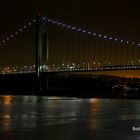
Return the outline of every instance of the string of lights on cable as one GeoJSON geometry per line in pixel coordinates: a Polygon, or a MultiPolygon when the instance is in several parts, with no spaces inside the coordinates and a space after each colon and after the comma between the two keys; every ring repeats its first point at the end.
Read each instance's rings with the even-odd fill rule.
{"type": "Polygon", "coordinates": [[[11,40],[15,38],[21,34],[21,33],[30,28],[33,24],[34,23],[36,22],[36,19],[33,19],[33,20],[29,22],[23,26],[13,33],[8,36],[0,42],[0,48],[2,48],[7,45],[5,44],[7,43],[11,40]]]}
{"type": "Polygon", "coordinates": [[[135,41],[130,41],[123,39],[115,37],[109,36],[102,34],[101,34],[94,32],[89,31],[85,29],[83,29],[79,27],[73,26],[69,24],[66,24],[60,21],[54,20],[51,18],[45,17],[40,18],[42,19],[42,21],[49,23],[56,24],[54,25],[62,26],[64,28],[71,30],[75,30],[75,31],[87,34],[93,37],[101,38],[102,39],[115,41],[115,42],[127,44],[127,45],[140,46],[140,43],[135,41]]]}
{"type": "MultiPolygon", "coordinates": [[[[131,41],[119,38],[106,35],[102,34],[101,34],[94,32],[84,29],[83,29],[79,27],[70,25],[71,24],[66,24],[60,21],[54,20],[51,18],[49,18],[45,16],[41,16],[41,22],[44,22],[54,24],[70,30],[74,30],[78,32],[85,33],[83,34],[88,34],[89,36],[103,39],[113,41],[120,43],[123,43],[127,45],[138,46],[140,46],[140,43],[136,41],[131,41]]],[[[12,39],[17,37],[19,35],[24,31],[32,26],[32,24],[36,22],[36,19],[33,19],[33,20],[29,22],[23,26],[13,33],[8,36],[0,42],[0,48],[3,48],[6,44],[8,42],[12,39]]]]}

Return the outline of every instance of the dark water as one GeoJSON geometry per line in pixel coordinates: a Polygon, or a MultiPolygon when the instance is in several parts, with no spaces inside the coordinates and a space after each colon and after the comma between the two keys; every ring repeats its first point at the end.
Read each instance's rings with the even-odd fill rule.
{"type": "Polygon", "coordinates": [[[0,96],[0,140],[140,140],[140,131],[133,131],[132,128],[135,127],[140,127],[140,100],[131,100],[109,99],[89,99],[67,98],[61,98],[51,97],[51,99],[48,97],[24,96],[0,96]]]}

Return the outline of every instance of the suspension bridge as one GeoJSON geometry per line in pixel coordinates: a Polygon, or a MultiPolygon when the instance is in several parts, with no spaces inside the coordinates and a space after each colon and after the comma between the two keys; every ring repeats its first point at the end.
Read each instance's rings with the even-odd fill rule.
{"type": "MultiPolygon", "coordinates": [[[[0,73],[19,73],[34,72],[37,70],[44,72],[50,72],[55,71],[53,72],[70,71],[89,71],[112,70],[140,69],[140,43],[138,42],[126,40],[118,37],[98,33],[87,30],[74,25],[66,24],[58,20],[53,19],[43,16],[39,16],[30,22],[25,25],[12,34],[11,34],[3,39],[0,44],[1,50],[1,60],[4,60],[4,65],[2,61],[1,69],[0,73]],[[36,55],[34,56],[36,60],[31,64],[25,62],[22,65],[22,60],[25,58],[19,58],[25,56],[28,50],[25,50],[25,52],[20,52],[21,46],[26,47],[25,40],[17,49],[15,46],[16,39],[18,36],[22,36],[23,32],[27,32],[32,26],[36,26],[36,42],[36,48],[34,52],[36,55]],[[20,65],[16,66],[17,59],[21,60],[20,65]],[[20,53],[22,54],[20,57],[20,53]]],[[[31,38],[26,38],[26,42],[29,42],[31,38]]],[[[32,57],[27,59],[33,59],[32,57]]]]}
{"type": "Polygon", "coordinates": [[[98,72],[100,71],[133,70],[140,70],[140,43],[136,41],[129,40],[116,36],[108,34],[94,32],[76,25],[68,24],[56,19],[38,15],[32,20],[24,25],[16,31],[8,35],[0,41],[0,58],[1,62],[0,69],[0,74],[9,74],[36,73],[37,80],[40,79],[40,74],[45,73],[82,72],[90,72],[94,71],[98,72]]]}

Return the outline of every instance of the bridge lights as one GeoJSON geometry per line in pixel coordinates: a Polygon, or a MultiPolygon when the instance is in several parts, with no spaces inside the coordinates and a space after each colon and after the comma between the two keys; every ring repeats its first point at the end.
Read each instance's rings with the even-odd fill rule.
{"type": "Polygon", "coordinates": [[[57,22],[57,25],[61,25],[61,23],[57,22]]]}
{"type": "Polygon", "coordinates": [[[24,28],[25,29],[28,27],[25,25],[24,28]]]}
{"type": "Polygon", "coordinates": [[[77,31],[81,31],[80,27],[79,29],[78,27],[77,31]]]}
{"type": "Polygon", "coordinates": [[[31,23],[31,22],[29,22],[28,24],[30,27],[31,23]]]}
{"type": "Polygon", "coordinates": [[[48,19],[46,20],[49,22],[52,20],[48,19]]]}
{"type": "Polygon", "coordinates": [[[12,34],[9,36],[12,38],[15,36],[12,34]]]}
{"type": "Polygon", "coordinates": [[[46,20],[45,16],[44,18],[43,16],[43,20],[46,20]]]}
{"type": "Polygon", "coordinates": [[[24,30],[20,29],[18,30],[21,32],[24,30]]]}
{"type": "Polygon", "coordinates": [[[70,24],[68,27],[67,25],[67,28],[71,28],[70,24]]]}
{"type": "Polygon", "coordinates": [[[33,19],[33,22],[36,22],[36,19],[33,19]]]}
{"type": "Polygon", "coordinates": [[[74,69],[75,67],[75,63],[73,61],[72,65],[74,69]]]}
{"type": "Polygon", "coordinates": [[[67,26],[65,25],[67,24],[62,24],[63,27],[67,26]]]}
{"type": "Polygon", "coordinates": [[[85,31],[87,30],[82,30],[83,33],[87,32],[85,31]]]}
{"type": "Polygon", "coordinates": [[[72,27],[73,30],[77,29],[75,28],[77,27],[72,27]]]}
{"type": "Polygon", "coordinates": [[[94,65],[97,63],[94,61],[93,64],[94,65]]]}

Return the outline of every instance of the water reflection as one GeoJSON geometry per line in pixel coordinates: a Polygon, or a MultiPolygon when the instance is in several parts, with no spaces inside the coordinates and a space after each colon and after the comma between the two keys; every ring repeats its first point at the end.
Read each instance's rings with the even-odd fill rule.
{"type": "Polygon", "coordinates": [[[5,131],[7,131],[7,133],[10,132],[11,128],[11,115],[10,110],[12,103],[13,97],[11,96],[2,96],[2,104],[3,102],[2,107],[1,120],[4,132],[5,131]]]}
{"type": "Polygon", "coordinates": [[[138,108],[140,105],[140,100],[123,100],[101,99],[87,99],[67,98],[47,97],[39,96],[41,97],[33,96],[0,96],[0,139],[13,140],[13,139],[22,140],[30,139],[33,140],[37,139],[41,140],[45,139],[56,140],[79,140],[83,139],[92,140],[110,139],[115,140],[115,139],[124,140],[122,139],[132,140],[134,136],[138,139],[140,132],[132,132],[132,127],[140,126],[140,109],[138,108]]]}
{"type": "Polygon", "coordinates": [[[3,105],[6,106],[7,105],[11,105],[11,103],[13,98],[14,97],[10,96],[6,95],[8,96],[2,96],[3,105]]]}
{"type": "Polygon", "coordinates": [[[89,115],[90,113],[90,128],[94,130],[98,130],[100,127],[100,120],[98,119],[99,117],[100,111],[102,110],[100,110],[102,106],[101,101],[100,99],[93,98],[89,99],[90,111],[89,115]]]}

